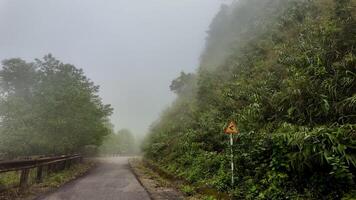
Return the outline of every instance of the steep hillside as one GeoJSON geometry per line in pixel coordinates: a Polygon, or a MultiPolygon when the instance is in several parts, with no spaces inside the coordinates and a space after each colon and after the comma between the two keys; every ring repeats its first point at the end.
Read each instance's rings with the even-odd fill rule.
{"type": "Polygon", "coordinates": [[[223,6],[211,24],[206,49],[203,53],[197,74],[183,74],[172,82],[171,88],[178,96],[174,104],[164,112],[159,120],[153,124],[150,133],[143,146],[146,157],[159,163],[164,169],[198,185],[208,185],[222,191],[233,191],[235,199],[349,199],[356,196],[355,178],[356,168],[356,0],[241,0],[228,6],[223,6]],[[223,128],[230,119],[237,120],[240,131],[234,147],[237,172],[234,186],[230,185],[229,152],[228,136],[222,133],[223,128]]]}

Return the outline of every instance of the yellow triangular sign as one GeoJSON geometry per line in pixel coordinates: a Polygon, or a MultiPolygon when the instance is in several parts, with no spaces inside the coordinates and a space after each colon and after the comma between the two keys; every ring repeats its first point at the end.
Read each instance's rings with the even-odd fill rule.
{"type": "Polygon", "coordinates": [[[236,123],[233,121],[231,121],[225,130],[225,133],[228,134],[237,134],[239,133],[236,123]]]}

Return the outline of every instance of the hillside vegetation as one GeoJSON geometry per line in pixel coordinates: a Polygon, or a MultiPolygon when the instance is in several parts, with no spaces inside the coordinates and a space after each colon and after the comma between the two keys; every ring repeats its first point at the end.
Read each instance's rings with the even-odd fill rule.
{"type": "Polygon", "coordinates": [[[207,185],[221,191],[233,191],[234,199],[352,199],[356,197],[355,187],[356,163],[356,0],[241,0],[228,6],[223,6],[211,24],[206,46],[201,58],[201,64],[195,74],[182,73],[171,85],[171,90],[177,94],[177,99],[152,126],[149,135],[143,145],[146,158],[153,160],[169,172],[198,185],[207,185]],[[236,171],[236,184],[232,187],[230,183],[230,163],[228,136],[222,133],[224,127],[229,120],[236,120],[240,131],[234,147],[236,171]]]}

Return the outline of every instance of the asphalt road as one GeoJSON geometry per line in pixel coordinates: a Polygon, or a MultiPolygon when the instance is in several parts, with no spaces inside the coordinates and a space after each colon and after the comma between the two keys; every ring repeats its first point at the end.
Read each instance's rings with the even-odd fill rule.
{"type": "Polygon", "coordinates": [[[148,194],[135,177],[129,166],[127,157],[118,157],[116,158],[110,158],[100,159],[100,164],[85,176],[63,186],[53,193],[52,193],[40,198],[39,200],[151,200],[148,194]]]}

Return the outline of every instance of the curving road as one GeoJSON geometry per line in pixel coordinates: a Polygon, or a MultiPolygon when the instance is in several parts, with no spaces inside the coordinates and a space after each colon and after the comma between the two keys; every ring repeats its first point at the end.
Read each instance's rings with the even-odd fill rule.
{"type": "Polygon", "coordinates": [[[151,200],[148,194],[138,181],[130,169],[127,157],[118,157],[116,158],[110,158],[100,159],[100,164],[87,175],[60,188],[53,193],[38,199],[39,200],[151,200]]]}

